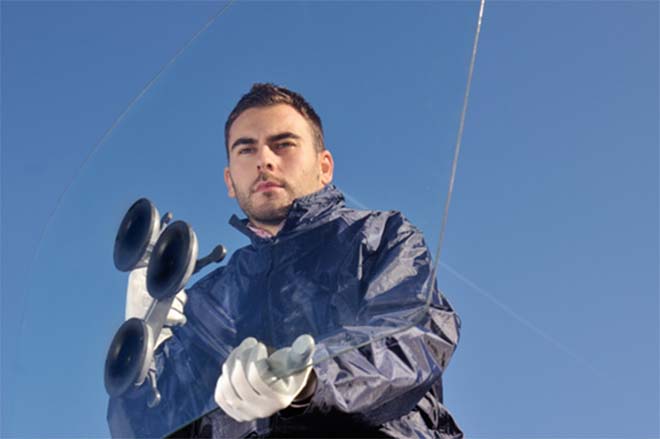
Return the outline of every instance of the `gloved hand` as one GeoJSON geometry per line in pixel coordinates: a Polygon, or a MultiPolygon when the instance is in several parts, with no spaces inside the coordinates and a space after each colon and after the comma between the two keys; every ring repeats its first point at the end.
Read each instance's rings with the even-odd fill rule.
{"type": "MultiPolygon", "coordinates": [[[[126,297],[125,320],[134,317],[144,319],[146,314],[154,300],[148,293],[146,277],[147,271],[147,267],[132,270],[129,275],[126,297]]],[[[187,301],[187,293],[182,289],[175,297],[166,319],[165,326],[175,326],[185,324],[187,320],[184,313],[184,308],[187,301]]],[[[160,334],[154,349],[172,335],[170,328],[164,327],[160,334]]]]}
{"type": "Polygon", "coordinates": [[[266,346],[251,337],[247,338],[236,348],[232,351],[222,367],[222,372],[215,389],[215,401],[229,416],[240,422],[250,421],[254,419],[268,417],[289,406],[305,386],[312,370],[312,355],[314,348],[314,339],[308,335],[299,336],[291,347],[281,349],[268,356],[266,346]],[[289,372],[295,370],[300,370],[294,374],[289,372]]]}

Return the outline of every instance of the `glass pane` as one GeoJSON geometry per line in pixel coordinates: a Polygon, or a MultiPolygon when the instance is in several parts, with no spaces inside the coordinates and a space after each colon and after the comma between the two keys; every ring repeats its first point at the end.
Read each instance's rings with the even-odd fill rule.
{"type": "MultiPolygon", "coordinates": [[[[29,401],[43,394],[59,395],[50,405],[65,405],[78,376],[102,375],[109,344],[123,321],[128,275],[114,269],[112,256],[116,233],[127,209],[137,200],[146,196],[158,210],[157,218],[170,211],[174,220],[185,220],[196,233],[200,259],[220,243],[229,250],[223,262],[204,268],[186,283],[188,320],[158,351],[155,377],[161,400],[154,408],[148,406],[154,395],[149,379],[112,400],[110,419],[114,435],[163,436],[217,408],[212,395],[223,363],[229,352],[247,337],[255,337],[273,350],[289,347],[301,334],[310,334],[317,344],[311,361],[321,369],[336,357],[358,352],[367,358],[376,346],[397,344],[402,331],[410,337],[425,337],[416,327],[428,323],[428,301],[447,318],[444,337],[451,340],[454,322],[450,310],[431,287],[431,251],[436,247],[478,10],[478,3],[414,2],[275,2],[237,2],[198,38],[132,108],[86,164],[62,200],[45,235],[28,281],[27,310],[20,345],[21,380],[29,401]],[[322,216],[318,199],[309,208],[318,224],[304,233],[266,244],[257,251],[241,250],[250,241],[227,222],[232,214],[245,217],[226,189],[222,174],[227,162],[224,143],[224,121],[238,100],[255,82],[282,84],[304,95],[324,120],[325,144],[334,157],[334,189],[324,188],[331,198],[342,192],[349,207],[331,221],[322,216]],[[63,377],[55,381],[40,374],[43,358],[49,358],[50,375],[63,377]],[[427,241],[417,241],[420,231],[427,241]]],[[[72,424],[89,409],[105,412],[107,397],[101,385],[75,394],[79,409],[64,414],[72,424]]],[[[290,365],[273,372],[281,379],[301,369],[290,365]]],[[[137,360],[123,351],[126,363],[137,360]]],[[[451,354],[451,342],[444,347],[451,354]]]]}

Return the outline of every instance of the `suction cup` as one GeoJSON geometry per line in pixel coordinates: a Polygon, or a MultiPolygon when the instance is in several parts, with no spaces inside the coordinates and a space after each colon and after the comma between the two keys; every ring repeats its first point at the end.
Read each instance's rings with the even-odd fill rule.
{"type": "Polygon", "coordinates": [[[106,359],[104,380],[107,393],[113,398],[124,393],[139,380],[145,364],[149,350],[149,331],[145,322],[137,318],[133,318],[124,322],[115,335],[110,346],[106,359]]]}
{"type": "Polygon", "coordinates": [[[125,215],[121,223],[115,239],[114,254],[114,262],[117,269],[124,272],[147,265],[150,254],[150,249],[157,239],[160,232],[160,219],[158,211],[154,205],[146,198],[141,198],[132,205],[125,215]]]}
{"type": "Polygon", "coordinates": [[[163,231],[153,248],[147,271],[147,289],[152,297],[158,301],[176,295],[185,285],[194,271],[198,253],[198,243],[195,233],[189,225],[182,221],[175,221],[163,231]]]}

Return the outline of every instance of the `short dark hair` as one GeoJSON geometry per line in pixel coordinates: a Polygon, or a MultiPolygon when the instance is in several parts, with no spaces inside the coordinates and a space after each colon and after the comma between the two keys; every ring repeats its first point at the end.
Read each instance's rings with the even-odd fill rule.
{"type": "Polygon", "coordinates": [[[280,104],[285,104],[289,105],[299,112],[310,124],[314,136],[316,152],[325,151],[322,123],[320,118],[311,105],[299,94],[286,88],[270,83],[255,83],[249,92],[243,95],[230,114],[225,124],[225,141],[227,157],[229,161],[229,132],[232,124],[243,112],[251,108],[258,107],[265,107],[280,104]]]}

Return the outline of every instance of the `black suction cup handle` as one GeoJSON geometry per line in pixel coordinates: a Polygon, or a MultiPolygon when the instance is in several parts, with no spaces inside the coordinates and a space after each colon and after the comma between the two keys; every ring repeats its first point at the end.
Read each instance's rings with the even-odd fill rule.
{"type": "Polygon", "coordinates": [[[161,219],[160,224],[161,229],[165,228],[171,221],[173,217],[173,215],[171,212],[167,212],[167,213],[163,215],[161,219]]]}
{"type": "Polygon", "coordinates": [[[227,253],[226,248],[222,245],[218,245],[206,256],[198,260],[197,261],[195,266],[194,273],[196,273],[211,263],[217,263],[222,261],[225,257],[227,253]]]}

